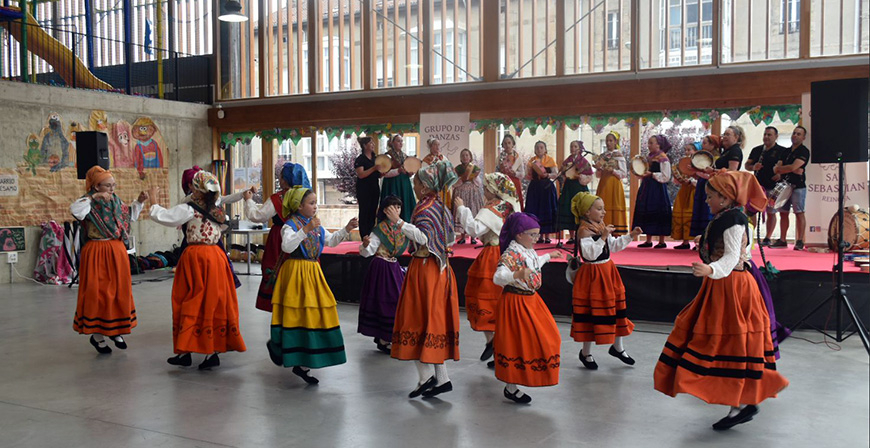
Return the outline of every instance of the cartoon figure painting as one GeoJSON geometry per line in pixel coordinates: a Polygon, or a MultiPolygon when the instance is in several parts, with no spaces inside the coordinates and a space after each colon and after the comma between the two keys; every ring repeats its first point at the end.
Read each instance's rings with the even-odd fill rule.
{"type": "Polygon", "coordinates": [[[108,121],[107,114],[104,110],[92,110],[89,117],[89,126],[91,131],[103,132],[108,134],[109,130],[109,125],[108,121]]]}
{"type": "Polygon", "coordinates": [[[76,133],[79,132],[86,131],[82,124],[78,122],[70,122],[69,128],[67,136],[70,143],[70,166],[76,166],[77,147],[76,138],[76,133]]]}
{"type": "Polygon", "coordinates": [[[42,159],[41,163],[49,165],[52,172],[57,171],[65,167],[70,166],[69,147],[69,142],[64,132],[60,117],[57,113],[53,112],[49,115],[48,123],[42,130],[40,136],[42,142],[40,150],[42,159]]]}
{"type": "Polygon", "coordinates": [[[36,166],[42,163],[42,156],[40,150],[40,142],[39,137],[35,134],[31,133],[27,138],[26,142],[27,144],[27,149],[24,155],[24,160],[27,166],[27,169],[34,175],[36,175],[36,166]]]}
{"type": "Polygon", "coordinates": [[[164,166],[162,150],[163,145],[163,138],[154,122],[149,117],[139,117],[132,125],[132,134],[135,144],[133,152],[135,165],[140,174],[140,178],[144,178],[145,175],[144,168],[159,168],[164,166]]]}
{"type": "Polygon", "coordinates": [[[111,162],[112,168],[133,168],[136,166],[132,152],[130,143],[131,137],[131,127],[130,123],[124,120],[119,120],[118,122],[111,125],[109,133],[109,142],[111,162]]]}

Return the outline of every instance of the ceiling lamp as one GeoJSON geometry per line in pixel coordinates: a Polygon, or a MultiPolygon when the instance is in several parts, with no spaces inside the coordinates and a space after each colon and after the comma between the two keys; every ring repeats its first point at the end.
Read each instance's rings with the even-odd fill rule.
{"type": "Polygon", "coordinates": [[[238,0],[227,0],[224,4],[224,13],[217,18],[221,21],[228,22],[243,22],[249,20],[245,15],[241,13],[242,7],[238,0]]]}

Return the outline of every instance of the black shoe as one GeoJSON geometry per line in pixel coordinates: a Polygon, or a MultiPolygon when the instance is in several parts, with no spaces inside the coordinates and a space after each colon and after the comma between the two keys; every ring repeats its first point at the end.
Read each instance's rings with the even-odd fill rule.
{"type": "Polygon", "coordinates": [[[612,345],[607,353],[619,359],[624,363],[628,365],[635,365],[635,360],[628,355],[624,350],[621,352],[617,352],[615,348],[612,345]]]}
{"type": "Polygon", "coordinates": [[[170,365],[181,366],[186,367],[191,366],[192,362],[190,353],[182,355],[177,355],[171,358],[168,358],[167,361],[170,365]]]}
{"type": "Polygon", "coordinates": [[[111,338],[118,349],[123,349],[121,350],[127,349],[127,345],[125,341],[119,336],[116,336],[111,338]],[[121,338],[120,340],[116,339],[117,338],[121,338]]]}
{"type": "Polygon", "coordinates": [[[653,243],[651,242],[645,242],[640,244],[636,247],[641,248],[648,248],[653,247],[653,243]]]}
{"type": "Polygon", "coordinates": [[[475,245],[477,243],[476,239],[472,238],[469,239],[469,244],[471,245],[475,245]]]}
{"type": "Polygon", "coordinates": [[[273,351],[271,341],[267,341],[267,350],[271,361],[277,366],[282,367],[283,365],[283,360],[281,355],[273,351]]]}
{"type": "Polygon", "coordinates": [[[545,238],[544,241],[545,244],[551,244],[551,242],[552,242],[550,238],[545,238]]]}
{"type": "MultiPolygon", "coordinates": [[[[579,358],[584,367],[591,370],[596,370],[598,369],[598,365],[595,361],[593,357],[591,361],[587,361],[587,357],[583,355],[581,350],[579,357],[579,358]]],[[[589,357],[591,358],[591,354],[589,357]]]]}
{"type": "Polygon", "coordinates": [[[682,250],[687,250],[691,248],[691,245],[688,243],[684,243],[677,246],[673,247],[673,249],[682,250]]]}
{"type": "Polygon", "coordinates": [[[657,244],[653,247],[656,249],[660,249],[667,248],[667,244],[663,242],[657,244]]]}
{"type": "Polygon", "coordinates": [[[210,370],[214,367],[220,366],[220,362],[217,352],[211,356],[206,358],[202,363],[198,365],[198,370],[210,370]]]}
{"type": "Polygon", "coordinates": [[[419,396],[430,389],[435,386],[436,380],[434,376],[432,376],[426,381],[420,385],[410,393],[408,394],[409,398],[415,398],[419,396]]]}
{"type": "Polygon", "coordinates": [[[493,356],[493,351],[494,351],[492,342],[491,341],[486,343],[485,347],[481,355],[480,354],[480,359],[481,361],[485,361],[491,357],[493,356]]]}
{"type": "Polygon", "coordinates": [[[452,383],[449,381],[439,386],[437,386],[425,391],[422,393],[423,397],[429,398],[434,397],[442,393],[448,392],[453,390],[452,383]]]}
{"type": "Polygon", "coordinates": [[[774,248],[787,248],[788,244],[787,242],[782,239],[778,239],[769,245],[769,247],[774,248]]]}
{"type": "Polygon", "coordinates": [[[304,370],[298,366],[294,366],[291,372],[303,379],[307,384],[314,385],[319,383],[318,379],[314,377],[309,375],[309,372],[304,370]]]}
{"type": "Polygon", "coordinates": [[[761,241],[761,246],[770,246],[771,244],[771,239],[769,238],[764,238],[762,242],[761,241]]]}
{"type": "Polygon", "coordinates": [[[575,244],[575,240],[572,238],[568,240],[567,240],[565,244],[566,245],[573,245],[575,244]]]}
{"type": "Polygon", "coordinates": [[[391,348],[389,345],[381,343],[379,338],[374,338],[374,341],[378,350],[386,354],[390,354],[391,352],[391,348]]]}
{"type": "Polygon", "coordinates": [[[504,397],[516,403],[521,404],[529,404],[532,400],[528,394],[524,394],[520,397],[516,396],[520,391],[518,390],[512,394],[512,393],[508,392],[507,388],[503,389],[504,397]]]}
{"type": "Polygon", "coordinates": [[[92,346],[101,354],[108,354],[112,352],[112,349],[106,345],[101,346],[95,339],[93,335],[92,334],[89,341],[92,346]]]}
{"type": "Polygon", "coordinates": [[[797,240],[793,248],[793,250],[800,251],[804,250],[804,242],[801,240],[797,240]]]}
{"type": "Polygon", "coordinates": [[[494,360],[487,362],[487,367],[491,369],[494,369],[495,367],[495,362],[494,360]]]}
{"type": "Polygon", "coordinates": [[[732,417],[727,416],[713,424],[712,426],[714,430],[727,430],[734,426],[751,421],[758,412],[758,407],[754,405],[748,405],[741,410],[738,414],[732,417]]]}

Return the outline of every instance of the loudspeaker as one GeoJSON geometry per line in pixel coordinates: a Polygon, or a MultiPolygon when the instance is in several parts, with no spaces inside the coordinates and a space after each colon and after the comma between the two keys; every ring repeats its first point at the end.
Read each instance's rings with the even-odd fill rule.
{"type": "Polygon", "coordinates": [[[108,170],[110,167],[110,163],[108,143],[108,138],[106,133],[93,131],[81,131],[76,133],[77,173],[78,179],[85,179],[89,169],[97,165],[108,170]]]}
{"type": "Polygon", "coordinates": [[[815,82],[811,83],[811,111],[812,133],[811,137],[812,147],[811,163],[837,163],[837,152],[842,153],[843,162],[868,162],[868,86],[870,79],[866,78],[849,79],[815,82]]]}

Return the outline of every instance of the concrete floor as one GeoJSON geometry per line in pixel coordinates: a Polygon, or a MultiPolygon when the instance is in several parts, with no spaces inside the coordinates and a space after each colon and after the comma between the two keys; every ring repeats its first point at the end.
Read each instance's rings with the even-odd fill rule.
{"type": "MultiPolygon", "coordinates": [[[[214,446],[299,447],[509,447],[518,446],[673,447],[719,446],[868,447],[870,412],[868,357],[857,337],[846,340],[839,351],[797,339],[786,340],[778,368],[792,383],[779,397],[763,403],[759,415],[751,422],[719,434],[709,427],[728,410],[685,395],[672,399],[653,390],[652,372],[670,326],[641,322],[627,342],[628,352],[639,362],[633,367],[624,366],[598,346],[594,352],[601,367],[597,372],[583,369],[576,357],[580,346],[569,339],[567,318],[557,318],[564,339],[560,385],[548,388],[524,388],[534,399],[530,406],[516,406],[502,398],[502,386],[478,358],[484,344],[482,335],[472,332],[463,317],[461,362],[447,364],[455,391],[427,401],[406,397],[417,381],[414,366],[377,352],[371,340],[356,333],[357,306],[339,304],[349,363],[316,371],[321,385],[308,387],[287,369],[276,368],[265,352],[270,316],[252,306],[260,277],[242,277],[243,285],[239,290],[242,329],[249,351],[222,355],[220,367],[208,372],[169,366],[164,360],[171,355],[170,303],[171,280],[146,281],[168,276],[164,271],[135,276],[134,292],[140,324],[127,339],[130,349],[99,356],[84,337],[70,328],[76,301],[76,289],[28,284],[2,285],[0,392],[0,447],[209,447],[214,446]]],[[[821,334],[801,331],[800,336],[820,342],[821,334]]]]}

